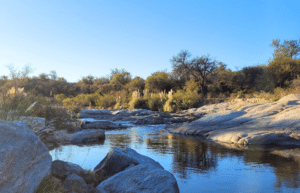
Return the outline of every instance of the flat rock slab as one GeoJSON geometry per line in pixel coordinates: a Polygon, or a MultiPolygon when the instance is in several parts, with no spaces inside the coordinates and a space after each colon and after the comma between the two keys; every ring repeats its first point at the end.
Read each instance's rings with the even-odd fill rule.
{"type": "Polygon", "coordinates": [[[179,193],[179,190],[177,182],[174,176],[169,172],[159,167],[154,166],[150,163],[142,164],[135,166],[129,168],[113,176],[99,184],[96,189],[98,193],[108,193],[117,192],[130,193],[134,192],[145,193],[179,193]]]}
{"type": "Polygon", "coordinates": [[[0,182],[0,192],[18,193],[22,192],[31,193],[35,192],[42,181],[47,175],[50,175],[50,171],[52,159],[45,144],[35,135],[25,123],[21,122],[0,122],[0,175],[1,173],[0,182]]]}
{"type": "Polygon", "coordinates": [[[300,146],[300,95],[289,95],[276,102],[255,103],[251,103],[247,101],[243,101],[238,103],[234,103],[230,102],[204,106],[200,108],[191,110],[189,111],[206,113],[203,117],[189,123],[178,124],[174,126],[168,126],[168,131],[175,134],[192,135],[200,135],[206,137],[211,140],[228,143],[245,144],[256,144],[265,145],[269,144],[280,145],[296,145],[300,146]]]}

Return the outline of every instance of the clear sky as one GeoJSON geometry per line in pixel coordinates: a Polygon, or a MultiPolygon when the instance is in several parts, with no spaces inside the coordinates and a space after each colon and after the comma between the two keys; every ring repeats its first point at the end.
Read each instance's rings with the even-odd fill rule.
{"type": "Polygon", "coordinates": [[[170,59],[182,50],[188,50],[195,56],[199,56],[209,54],[217,60],[227,64],[230,69],[235,70],[248,66],[267,63],[272,57],[273,48],[269,46],[273,39],[289,40],[300,38],[300,0],[227,0],[212,0],[208,1],[194,0],[147,0],[108,0],[69,1],[53,0],[0,0],[0,75],[9,75],[9,71],[5,66],[9,63],[21,69],[25,64],[30,64],[34,71],[31,75],[36,76],[41,73],[48,73],[52,70],[56,71],[59,77],[65,77],[69,82],[74,82],[90,74],[96,77],[108,75],[111,69],[117,68],[126,70],[134,76],[145,78],[155,71],[163,70],[172,71],[170,59]]]}

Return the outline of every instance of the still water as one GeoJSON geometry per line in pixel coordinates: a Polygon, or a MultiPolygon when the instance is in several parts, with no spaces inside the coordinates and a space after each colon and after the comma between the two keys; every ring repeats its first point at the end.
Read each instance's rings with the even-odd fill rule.
{"type": "Polygon", "coordinates": [[[184,193],[203,192],[300,192],[300,162],[274,155],[256,148],[244,151],[229,149],[223,147],[219,145],[205,142],[199,138],[173,135],[164,130],[164,125],[157,125],[153,126],[135,126],[127,129],[114,131],[106,131],[106,139],[100,144],[89,146],[80,146],[70,145],[61,147],[50,152],[54,161],[57,159],[78,164],[83,168],[92,170],[106,155],[111,147],[116,146],[124,148],[129,147],[135,150],[139,153],[147,156],[159,162],[165,169],[173,174],[177,180],[180,191],[184,193]]]}

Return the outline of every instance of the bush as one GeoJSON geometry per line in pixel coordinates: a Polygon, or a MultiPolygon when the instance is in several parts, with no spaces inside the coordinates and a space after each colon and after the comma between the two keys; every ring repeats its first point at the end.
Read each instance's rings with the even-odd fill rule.
{"type": "Polygon", "coordinates": [[[115,106],[116,102],[116,97],[113,95],[105,95],[103,96],[99,95],[96,100],[95,102],[97,107],[103,108],[106,109],[110,108],[111,109],[115,106]]]}
{"type": "Polygon", "coordinates": [[[158,95],[154,95],[154,96],[151,97],[153,98],[148,99],[148,106],[150,110],[155,111],[163,111],[164,109],[164,104],[166,101],[166,99],[162,98],[158,95]]]}
{"type": "Polygon", "coordinates": [[[149,109],[148,105],[148,101],[147,99],[137,98],[133,103],[133,108],[136,109],[149,109]]]}
{"type": "Polygon", "coordinates": [[[192,91],[185,92],[182,90],[178,90],[173,96],[170,104],[172,109],[172,111],[187,110],[185,109],[193,108],[197,106],[197,103],[201,98],[202,97],[195,92],[190,92],[192,91]]]}
{"type": "Polygon", "coordinates": [[[72,114],[79,113],[80,111],[80,106],[79,106],[77,101],[73,98],[67,98],[63,100],[63,107],[67,109],[68,109],[68,111],[72,114]]]}
{"type": "Polygon", "coordinates": [[[19,120],[23,116],[33,116],[35,115],[35,111],[29,109],[32,108],[36,103],[38,99],[38,97],[33,96],[30,94],[20,93],[12,95],[8,94],[3,94],[0,98],[0,118],[1,120],[12,121],[19,120]]]}

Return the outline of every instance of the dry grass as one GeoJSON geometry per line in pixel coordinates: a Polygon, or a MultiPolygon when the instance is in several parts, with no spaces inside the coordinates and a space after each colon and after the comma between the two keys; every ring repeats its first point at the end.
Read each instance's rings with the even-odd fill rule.
{"type": "Polygon", "coordinates": [[[37,193],[65,193],[65,191],[61,182],[56,181],[54,177],[50,176],[48,177],[46,177],[40,184],[36,192],[37,193]]]}

